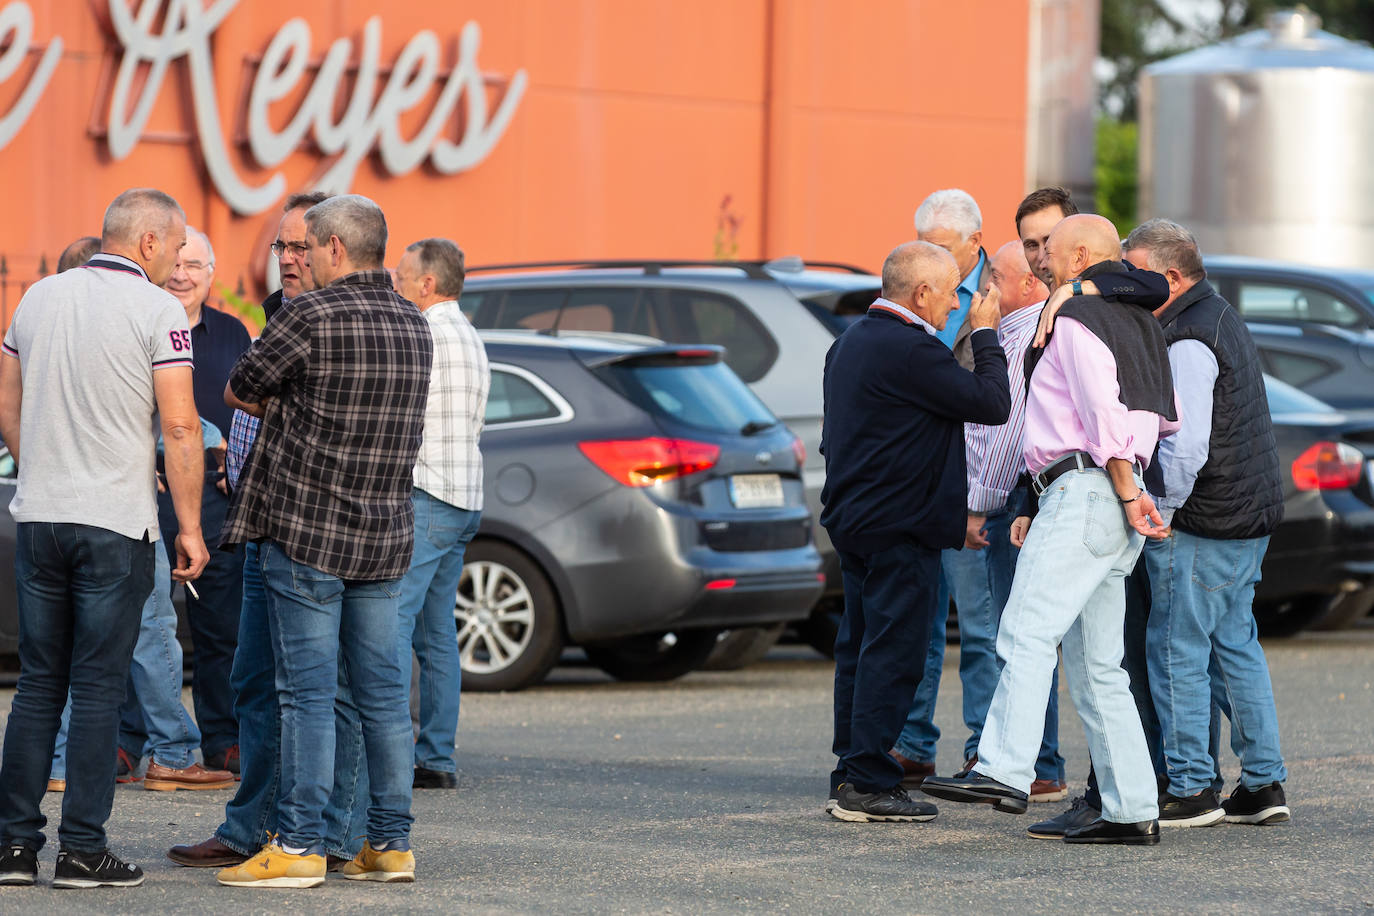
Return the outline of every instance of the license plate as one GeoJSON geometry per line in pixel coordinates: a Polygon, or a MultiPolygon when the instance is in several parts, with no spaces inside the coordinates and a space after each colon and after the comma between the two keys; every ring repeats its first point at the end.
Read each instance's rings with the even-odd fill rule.
{"type": "Polygon", "coordinates": [[[737,475],[729,477],[729,486],[732,503],[738,508],[746,509],[750,508],[781,507],[784,503],[784,494],[780,476],[776,474],[751,474],[749,475],[737,475]]]}

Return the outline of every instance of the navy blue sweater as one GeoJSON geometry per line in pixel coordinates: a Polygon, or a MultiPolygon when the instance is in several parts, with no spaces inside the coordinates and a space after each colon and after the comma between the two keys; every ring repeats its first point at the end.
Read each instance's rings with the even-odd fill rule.
{"type": "Polygon", "coordinates": [[[824,423],[820,449],[827,464],[820,519],[838,549],[864,554],[880,551],[908,538],[931,549],[963,545],[967,513],[967,488],[963,424],[968,421],[997,426],[1007,421],[1010,403],[1007,363],[995,333],[975,332],[972,338],[975,366],[972,372],[959,367],[952,352],[933,335],[887,311],[871,311],[848,328],[833,344],[826,357],[824,380],[824,423]]]}

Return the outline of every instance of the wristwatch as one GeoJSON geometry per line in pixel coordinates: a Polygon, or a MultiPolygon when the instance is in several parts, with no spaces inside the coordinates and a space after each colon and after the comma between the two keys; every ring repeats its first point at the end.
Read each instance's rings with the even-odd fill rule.
{"type": "Polygon", "coordinates": [[[1079,279],[1074,279],[1071,284],[1072,288],[1072,292],[1074,296],[1081,296],[1083,293],[1081,282],[1079,279]]]}

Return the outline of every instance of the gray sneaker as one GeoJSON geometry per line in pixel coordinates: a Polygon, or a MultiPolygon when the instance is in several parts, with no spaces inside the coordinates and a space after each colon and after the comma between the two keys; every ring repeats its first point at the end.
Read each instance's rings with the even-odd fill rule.
{"type": "Polygon", "coordinates": [[[1027,830],[1029,837],[1062,841],[1067,832],[1091,824],[1100,817],[1100,812],[1088,804],[1085,796],[1077,796],[1069,808],[1053,818],[1033,824],[1027,830]]]}
{"type": "Polygon", "coordinates": [[[934,805],[921,801],[914,801],[900,785],[888,790],[872,793],[862,793],[846,782],[838,788],[836,803],[830,814],[837,819],[859,823],[876,821],[899,822],[917,822],[931,820],[937,816],[938,810],[934,805]]]}

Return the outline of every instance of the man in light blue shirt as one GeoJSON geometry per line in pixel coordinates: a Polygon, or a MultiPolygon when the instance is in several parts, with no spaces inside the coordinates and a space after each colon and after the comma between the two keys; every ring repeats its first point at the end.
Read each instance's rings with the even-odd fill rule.
{"type": "Polygon", "coordinates": [[[918,238],[945,248],[953,255],[960,273],[960,283],[957,290],[960,305],[959,310],[936,336],[955,352],[955,356],[965,368],[972,369],[972,350],[967,341],[971,332],[967,322],[968,309],[974,293],[986,291],[988,284],[988,259],[982,247],[981,212],[975,200],[965,190],[947,189],[934,192],[925,199],[916,212],[914,222],[918,238]]]}

